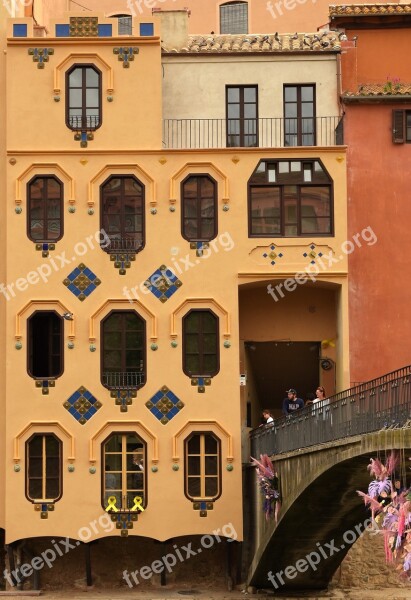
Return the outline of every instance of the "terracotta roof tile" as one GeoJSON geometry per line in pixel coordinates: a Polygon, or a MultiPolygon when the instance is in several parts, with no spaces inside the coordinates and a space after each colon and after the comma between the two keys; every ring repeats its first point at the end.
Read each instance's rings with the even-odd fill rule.
{"type": "Polygon", "coordinates": [[[276,34],[218,35],[191,35],[182,48],[163,48],[164,54],[203,54],[246,53],[266,53],[312,51],[333,52],[340,51],[341,47],[340,40],[337,33],[333,32],[325,33],[276,34]]]}
{"type": "Polygon", "coordinates": [[[362,4],[340,5],[329,5],[329,13],[330,17],[347,16],[370,16],[393,15],[402,15],[411,14],[411,4],[402,4],[387,3],[383,4],[362,4]]]}
{"type": "Polygon", "coordinates": [[[346,92],[342,95],[346,97],[377,96],[386,96],[388,97],[406,95],[411,95],[411,83],[405,83],[397,82],[399,83],[385,82],[387,83],[371,84],[363,84],[358,86],[358,90],[355,92],[346,92]]]}

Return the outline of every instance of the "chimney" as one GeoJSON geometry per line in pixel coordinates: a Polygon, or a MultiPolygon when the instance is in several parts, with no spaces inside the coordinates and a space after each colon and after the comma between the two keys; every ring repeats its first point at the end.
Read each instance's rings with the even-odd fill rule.
{"type": "Polygon", "coordinates": [[[161,19],[161,36],[162,46],[167,49],[171,49],[173,48],[180,49],[186,45],[188,37],[188,20],[191,13],[187,7],[183,9],[171,10],[153,9],[152,13],[161,19]]]}

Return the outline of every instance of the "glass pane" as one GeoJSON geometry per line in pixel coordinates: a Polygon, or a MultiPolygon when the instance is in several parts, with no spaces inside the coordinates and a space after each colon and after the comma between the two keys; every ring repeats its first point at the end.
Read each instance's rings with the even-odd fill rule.
{"type": "Polygon", "coordinates": [[[214,436],[210,435],[205,435],[205,453],[208,454],[217,454],[218,448],[218,443],[214,436]]]}
{"type": "Polygon", "coordinates": [[[28,477],[41,477],[42,475],[42,458],[32,458],[29,461],[28,477]]]}
{"type": "Polygon", "coordinates": [[[61,206],[60,199],[58,198],[53,199],[55,198],[50,199],[50,197],[47,204],[47,217],[50,219],[54,218],[55,219],[59,219],[60,217],[60,212],[61,206]]]}
{"type": "Polygon", "coordinates": [[[137,502],[138,506],[141,503],[144,507],[145,500],[145,496],[144,491],[136,490],[138,491],[132,491],[127,493],[127,506],[124,508],[128,508],[130,509],[134,507],[135,503],[135,498],[138,498],[137,502]]]}
{"type": "Polygon", "coordinates": [[[127,332],[126,335],[126,347],[132,349],[141,349],[143,344],[143,337],[141,332],[127,332]]]}
{"type": "Polygon", "coordinates": [[[183,229],[185,237],[190,240],[193,239],[197,239],[199,234],[198,233],[198,225],[197,220],[189,219],[184,219],[184,222],[183,229]]]}
{"type": "Polygon", "coordinates": [[[322,234],[331,234],[331,222],[330,218],[307,218],[303,217],[302,222],[301,229],[303,234],[317,233],[322,234]]]}
{"type": "Polygon", "coordinates": [[[125,313],[125,319],[126,329],[131,330],[129,329],[134,330],[141,331],[142,327],[142,320],[134,313],[125,313]]]}
{"type": "Polygon", "coordinates": [[[201,239],[209,240],[213,237],[214,233],[214,220],[212,219],[202,219],[201,228],[201,236],[200,234],[201,239]]]}
{"type": "Polygon", "coordinates": [[[240,92],[239,88],[227,88],[227,96],[228,102],[239,102],[240,100],[240,92]]]}
{"type": "Polygon", "coordinates": [[[108,370],[121,371],[122,360],[121,362],[122,355],[121,350],[114,350],[112,351],[104,351],[103,355],[104,363],[104,370],[108,370]]]}
{"type": "Polygon", "coordinates": [[[203,358],[203,370],[205,375],[209,374],[210,375],[216,373],[217,369],[217,358],[215,355],[209,354],[211,355],[205,355],[203,358]]]}
{"type": "Polygon", "coordinates": [[[133,471],[137,472],[144,471],[144,457],[142,453],[137,452],[132,454],[127,455],[127,470],[129,471],[133,471]]]}
{"type": "Polygon", "coordinates": [[[205,480],[205,493],[206,497],[214,497],[218,492],[218,478],[216,477],[207,477],[205,480]]]}
{"type": "Polygon", "coordinates": [[[255,103],[257,98],[257,89],[254,87],[246,87],[248,88],[244,88],[244,102],[251,102],[255,103]]]}
{"type": "MultiPolygon", "coordinates": [[[[244,117],[247,119],[256,118],[257,114],[257,108],[255,104],[245,104],[244,107],[244,117]]],[[[249,129],[248,128],[247,133],[256,132],[249,129]]],[[[255,126],[255,123],[253,123],[253,126],[255,126]]]]}
{"type": "Polygon", "coordinates": [[[194,311],[187,315],[184,319],[184,328],[187,333],[197,333],[199,330],[200,316],[200,312],[198,311],[194,311]]]}
{"type": "Polygon", "coordinates": [[[203,331],[206,332],[213,333],[216,331],[216,327],[218,322],[218,318],[213,314],[209,311],[203,311],[202,314],[203,331]]]}
{"type": "Polygon", "coordinates": [[[187,199],[187,197],[184,201],[184,213],[186,218],[196,218],[197,216],[197,198],[191,198],[187,199]]]}
{"type": "Polygon", "coordinates": [[[104,330],[105,332],[112,331],[119,331],[121,328],[121,315],[118,313],[112,313],[104,322],[104,330]]]}
{"type": "Polygon", "coordinates": [[[82,85],[82,69],[80,68],[75,68],[69,76],[69,83],[70,87],[81,87],[82,85]]]}
{"type": "Polygon", "coordinates": [[[284,231],[285,236],[295,237],[298,234],[297,227],[296,225],[286,225],[285,228],[285,233],[284,231]]]}
{"type": "Polygon", "coordinates": [[[191,454],[199,454],[200,452],[200,437],[199,435],[195,435],[188,441],[187,445],[188,453],[191,454]]]}
{"type": "Polygon", "coordinates": [[[87,87],[98,87],[99,85],[99,75],[94,69],[88,68],[86,70],[86,83],[87,87]]]}
{"type": "MultiPolygon", "coordinates": [[[[238,104],[229,104],[227,108],[227,115],[228,119],[239,119],[240,115],[240,105],[238,104]]],[[[233,133],[232,129],[230,132],[233,133]]]]}
{"type": "Polygon", "coordinates": [[[58,497],[59,495],[59,479],[57,478],[50,478],[52,479],[47,478],[46,483],[46,498],[49,499],[54,499],[58,497]]]}
{"type": "Polygon", "coordinates": [[[105,489],[121,490],[122,488],[122,474],[118,473],[106,472],[105,475],[105,489]]]}
{"type": "Polygon", "coordinates": [[[198,334],[186,334],[185,341],[185,351],[190,354],[193,354],[198,353],[199,350],[198,345],[199,347],[198,334]]]}
{"type": "Polygon", "coordinates": [[[49,200],[54,199],[59,199],[61,194],[61,185],[55,180],[51,178],[50,177],[47,181],[47,195],[49,199],[49,200]]]}
{"type": "Polygon", "coordinates": [[[275,165],[268,165],[268,181],[269,183],[273,183],[276,182],[276,169],[275,165]]]}
{"type": "Polygon", "coordinates": [[[312,103],[303,103],[301,106],[301,113],[302,117],[313,117],[314,115],[314,107],[312,103]]]}
{"type": "Polygon", "coordinates": [[[329,182],[330,180],[319,161],[315,161],[314,164],[314,174],[313,174],[315,182],[329,182]]]}
{"type": "Polygon", "coordinates": [[[49,240],[54,240],[60,237],[60,221],[58,220],[48,220],[48,225],[46,234],[46,238],[49,240]]]}
{"type": "Polygon", "coordinates": [[[127,474],[127,489],[130,490],[143,490],[144,488],[144,476],[143,472],[137,472],[135,473],[131,473],[127,474]]]}
{"type": "Polygon", "coordinates": [[[106,442],[105,447],[105,451],[108,452],[121,452],[122,450],[122,436],[120,435],[114,435],[110,437],[110,439],[106,442]]]}
{"type": "Polygon", "coordinates": [[[193,498],[199,498],[201,493],[200,477],[189,477],[188,480],[188,495],[193,498]]]}
{"type": "Polygon", "coordinates": [[[115,506],[120,509],[122,505],[121,503],[121,499],[122,495],[121,491],[116,492],[110,491],[109,491],[104,494],[104,507],[106,508],[108,505],[108,498],[114,496],[116,500],[115,506]]]}
{"type": "Polygon", "coordinates": [[[199,356],[196,354],[186,354],[185,364],[186,366],[186,371],[191,374],[195,375],[196,374],[200,375],[200,367],[199,356]]]}
{"type": "Polygon", "coordinates": [[[330,189],[327,187],[321,187],[313,186],[311,187],[301,187],[301,213],[303,217],[330,217],[330,189]]]}
{"type": "Polygon", "coordinates": [[[297,186],[284,186],[283,194],[284,202],[284,219],[286,224],[293,224],[297,223],[297,207],[298,193],[297,186]]]}
{"type": "Polygon", "coordinates": [[[296,102],[297,100],[297,87],[293,86],[287,86],[284,88],[284,92],[285,102],[296,102]]]}
{"type": "Polygon", "coordinates": [[[98,89],[88,89],[86,92],[86,103],[88,108],[95,108],[99,106],[99,93],[98,89]]]}
{"type": "Polygon", "coordinates": [[[218,460],[216,456],[206,456],[205,459],[205,474],[208,475],[217,475],[218,473],[218,460]]]}
{"type": "Polygon", "coordinates": [[[134,434],[128,434],[126,437],[126,441],[127,451],[135,450],[138,449],[143,450],[144,446],[144,444],[142,440],[138,435],[133,433],[134,434]]]}
{"type": "Polygon", "coordinates": [[[28,492],[31,499],[41,499],[42,497],[42,479],[29,479],[29,488],[28,492]]]}
{"type": "Polygon", "coordinates": [[[188,474],[191,475],[200,475],[200,457],[194,456],[189,456],[188,459],[188,474]]]}
{"type": "Polygon", "coordinates": [[[105,461],[105,470],[106,472],[117,471],[121,471],[122,467],[122,455],[120,454],[108,454],[106,453],[104,461],[105,461]]]}
{"type": "Polygon", "coordinates": [[[289,162],[287,161],[283,161],[279,163],[278,166],[279,173],[289,173],[290,168],[289,166],[289,162]]]}
{"type": "Polygon", "coordinates": [[[75,108],[81,107],[82,105],[82,90],[73,89],[75,90],[70,90],[69,97],[70,107],[75,108]]]}
{"type": "Polygon", "coordinates": [[[205,353],[214,353],[215,355],[217,348],[217,336],[214,334],[204,334],[203,339],[203,349],[205,353]]]}
{"type": "Polygon", "coordinates": [[[58,439],[53,436],[47,434],[46,439],[46,453],[47,457],[52,456],[59,456],[60,447],[60,443],[58,439]]]}
{"type": "Polygon", "coordinates": [[[57,458],[47,458],[46,463],[46,476],[49,477],[58,477],[60,473],[60,460],[57,456],[57,458]]]}
{"type": "Polygon", "coordinates": [[[121,341],[122,337],[120,332],[104,332],[103,341],[104,339],[104,346],[105,350],[120,349],[121,347],[121,341]]]}
{"type": "Polygon", "coordinates": [[[306,101],[313,101],[314,97],[314,90],[313,86],[304,86],[302,87],[301,88],[301,99],[303,102],[306,101]]]}

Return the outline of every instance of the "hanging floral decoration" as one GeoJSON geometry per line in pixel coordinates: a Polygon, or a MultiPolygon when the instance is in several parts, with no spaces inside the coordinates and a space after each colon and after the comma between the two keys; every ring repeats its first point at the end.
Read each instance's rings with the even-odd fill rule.
{"type": "Polygon", "coordinates": [[[399,462],[399,454],[392,451],[384,464],[378,459],[372,459],[367,467],[374,479],[369,485],[367,493],[356,491],[364,500],[365,505],[371,510],[374,528],[383,536],[386,562],[393,564],[402,576],[411,580],[411,487],[406,487],[395,475],[399,462]]]}
{"type": "Polygon", "coordinates": [[[251,462],[256,468],[260,490],[264,498],[263,508],[267,521],[274,516],[277,523],[279,510],[281,505],[281,500],[279,488],[279,477],[273,464],[267,454],[261,455],[259,461],[251,457],[251,462]]]}

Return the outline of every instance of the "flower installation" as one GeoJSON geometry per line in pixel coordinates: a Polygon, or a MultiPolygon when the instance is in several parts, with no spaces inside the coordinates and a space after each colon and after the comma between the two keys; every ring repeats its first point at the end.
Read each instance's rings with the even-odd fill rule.
{"type": "Polygon", "coordinates": [[[263,508],[267,521],[274,516],[277,523],[279,510],[281,505],[281,498],[279,488],[279,477],[273,464],[267,454],[264,454],[260,456],[260,461],[251,457],[251,462],[256,468],[260,490],[264,498],[263,508]]]}
{"type": "Polygon", "coordinates": [[[378,459],[372,459],[367,467],[374,479],[369,485],[367,494],[360,491],[356,492],[364,499],[365,504],[371,511],[373,521],[384,538],[384,543],[386,562],[395,565],[396,569],[400,571],[402,576],[411,580],[411,487],[406,488],[399,478],[395,478],[395,472],[399,463],[399,455],[392,451],[384,464],[378,459]]]}

